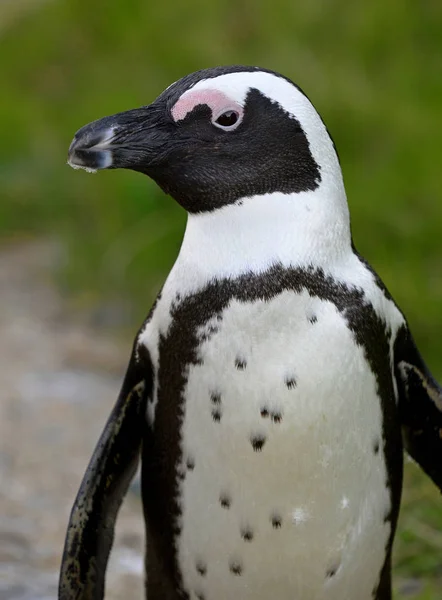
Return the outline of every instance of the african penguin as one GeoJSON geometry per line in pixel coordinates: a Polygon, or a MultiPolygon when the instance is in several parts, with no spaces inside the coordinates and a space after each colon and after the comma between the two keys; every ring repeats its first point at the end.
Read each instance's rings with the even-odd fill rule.
{"type": "Polygon", "coordinates": [[[143,502],[147,536],[146,593],[148,600],[379,600],[391,599],[391,553],[401,497],[403,445],[440,488],[442,479],[442,394],[417,351],[403,315],[378,277],[354,249],[342,173],[334,144],[320,116],[300,88],[279,74],[260,68],[238,66],[213,68],[190,74],[167,88],[152,104],[95,121],[79,130],[69,148],[69,165],[90,170],[125,167],[150,176],[189,213],[180,254],[136,340],[121,393],[95,450],[71,513],[61,569],[59,599],[103,599],[105,573],[117,512],[141,454],[143,502]]]}

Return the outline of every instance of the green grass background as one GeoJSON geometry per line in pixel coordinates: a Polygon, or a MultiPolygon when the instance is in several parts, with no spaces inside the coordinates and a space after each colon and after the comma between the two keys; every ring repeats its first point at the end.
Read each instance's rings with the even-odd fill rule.
{"type": "MultiPolygon", "coordinates": [[[[442,7],[440,0],[374,0],[359,3],[348,0],[235,0],[194,0],[163,2],[136,0],[3,0],[0,4],[0,232],[3,241],[31,234],[59,239],[65,251],[58,276],[60,286],[76,308],[95,311],[107,327],[114,322],[131,334],[144,316],[179,250],[186,214],[141,174],[109,171],[92,177],[65,167],[66,152],[75,131],[85,123],[105,115],[149,103],[171,82],[194,70],[219,64],[239,63],[259,65],[281,71],[303,87],[325,119],[339,149],[349,199],[355,244],[379,273],[406,314],[421,349],[435,375],[442,379],[442,7]]],[[[412,465],[407,465],[405,493],[395,556],[396,598],[442,599],[442,502],[432,484],[412,465]]]]}

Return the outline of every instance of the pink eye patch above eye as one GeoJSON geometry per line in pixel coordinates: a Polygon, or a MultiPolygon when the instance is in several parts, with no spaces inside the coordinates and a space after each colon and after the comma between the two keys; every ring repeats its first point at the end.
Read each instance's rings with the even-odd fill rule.
{"type": "Polygon", "coordinates": [[[171,111],[172,116],[175,121],[183,120],[197,105],[206,105],[210,107],[214,119],[226,111],[236,111],[241,117],[243,113],[243,108],[236,102],[220,91],[213,89],[208,89],[204,90],[191,90],[183,94],[174,105],[171,111]]]}

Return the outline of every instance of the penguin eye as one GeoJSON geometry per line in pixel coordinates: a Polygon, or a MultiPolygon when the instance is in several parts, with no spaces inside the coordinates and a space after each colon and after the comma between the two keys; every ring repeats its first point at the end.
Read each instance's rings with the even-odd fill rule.
{"type": "Polygon", "coordinates": [[[228,110],[217,117],[213,124],[218,127],[225,130],[229,130],[234,129],[239,120],[240,116],[238,112],[234,110],[228,110]]]}

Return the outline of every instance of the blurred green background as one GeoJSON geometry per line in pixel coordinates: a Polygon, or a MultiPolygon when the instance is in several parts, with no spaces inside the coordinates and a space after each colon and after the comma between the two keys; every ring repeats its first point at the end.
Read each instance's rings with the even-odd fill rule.
{"type": "MultiPolygon", "coordinates": [[[[59,285],[75,310],[87,310],[95,316],[94,325],[116,328],[126,336],[132,336],[151,304],[178,252],[185,222],[185,212],[143,175],[117,171],[91,176],[65,167],[67,149],[76,129],[95,118],[149,103],[170,83],[191,71],[218,64],[243,63],[276,69],[295,80],[308,94],[327,123],[339,150],[350,204],[354,240],[359,250],[378,271],[409,320],[419,346],[435,375],[442,380],[442,70],[442,3],[438,0],[373,0],[361,4],[347,0],[312,0],[305,2],[282,0],[193,0],[166,2],[99,0],[0,0],[0,235],[4,241],[36,236],[56,238],[65,250],[58,274],[59,285]]],[[[400,529],[395,554],[397,598],[435,599],[442,597],[442,504],[432,485],[409,463],[400,529]]]]}

